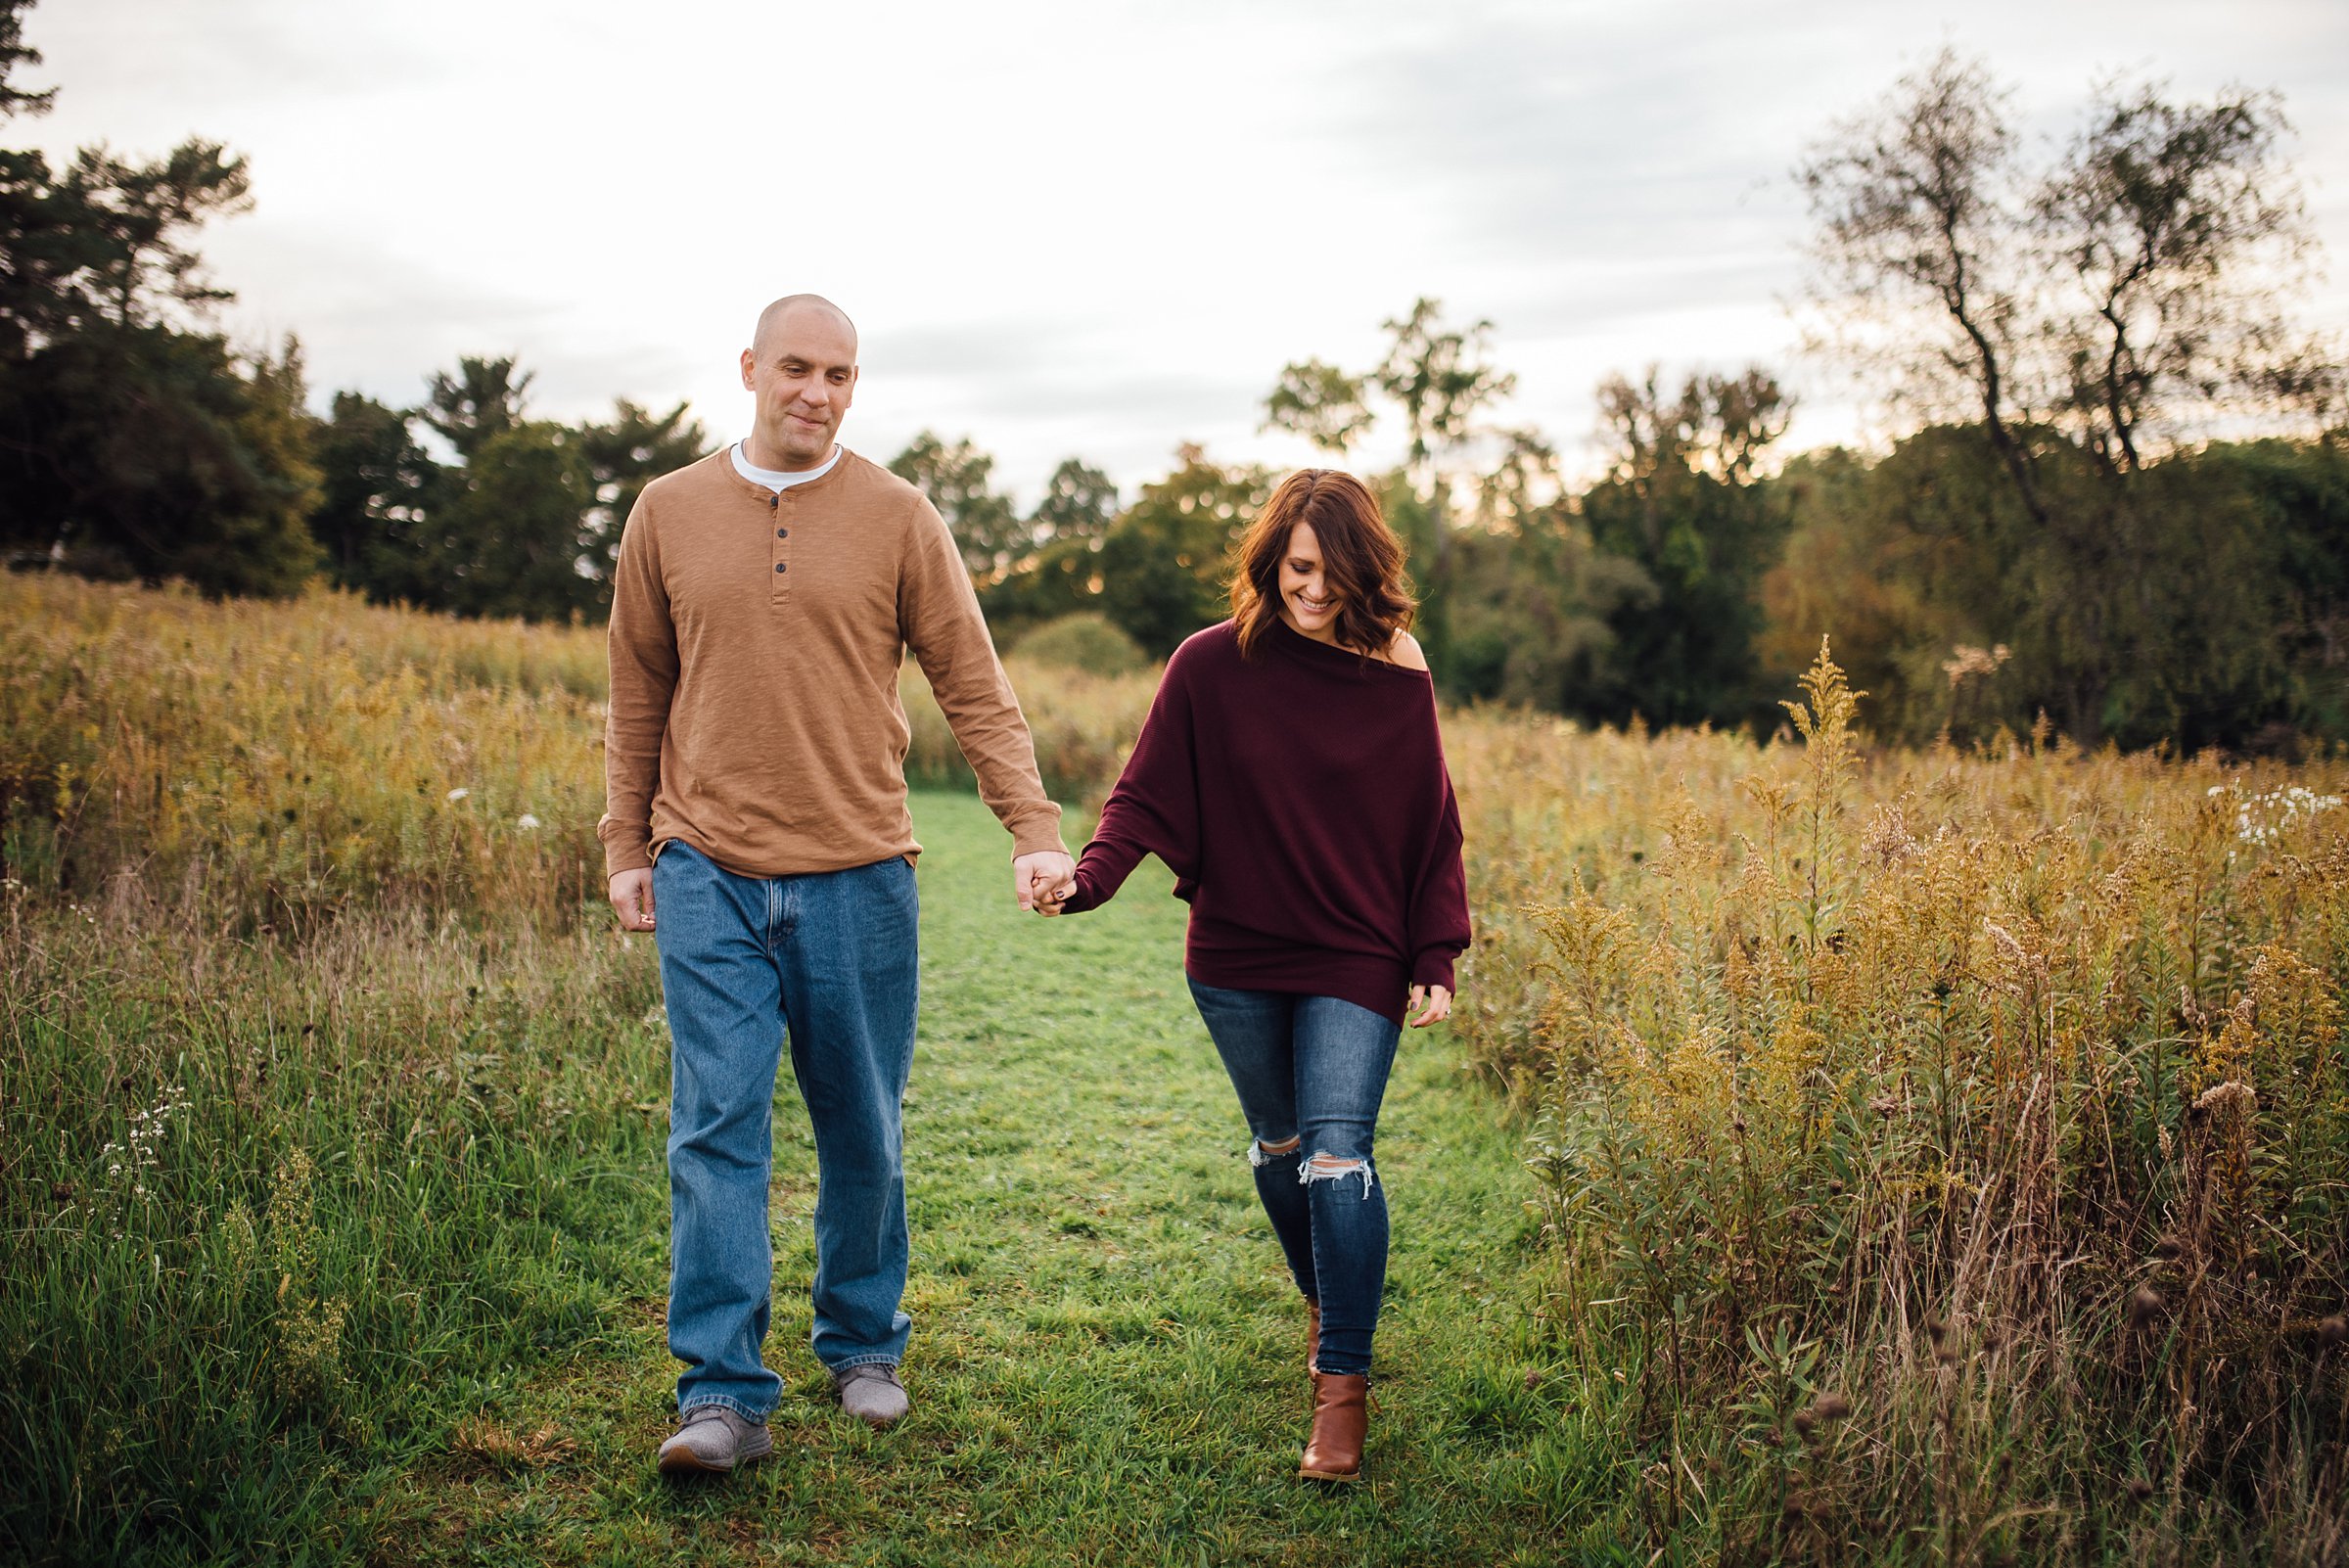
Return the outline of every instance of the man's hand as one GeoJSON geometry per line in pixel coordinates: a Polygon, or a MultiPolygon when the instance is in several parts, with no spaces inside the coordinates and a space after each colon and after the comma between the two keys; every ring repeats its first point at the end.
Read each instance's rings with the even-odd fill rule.
{"type": "Polygon", "coordinates": [[[1416,1011],[1418,1015],[1407,1020],[1412,1028],[1421,1028],[1445,1020],[1451,1011],[1453,997],[1450,990],[1442,986],[1430,987],[1413,985],[1410,989],[1405,1012],[1416,1011]]]}
{"type": "Polygon", "coordinates": [[[1058,905],[1075,890],[1075,860],[1064,850],[1017,855],[1013,862],[1016,895],[1022,911],[1034,910],[1049,914],[1058,912],[1058,905]]]}
{"type": "Polygon", "coordinates": [[[623,932],[650,932],[655,929],[653,873],[650,867],[616,872],[608,881],[609,898],[618,914],[623,932]]]}

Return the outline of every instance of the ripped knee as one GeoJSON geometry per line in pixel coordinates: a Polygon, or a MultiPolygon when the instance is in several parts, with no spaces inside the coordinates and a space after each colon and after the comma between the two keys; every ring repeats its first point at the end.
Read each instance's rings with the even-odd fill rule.
{"type": "Polygon", "coordinates": [[[1293,1134],[1287,1138],[1267,1141],[1260,1138],[1252,1140],[1248,1150],[1249,1159],[1252,1167],[1262,1167],[1276,1159],[1296,1153],[1302,1142],[1301,1135],[1293,1134]]]}
{"type": "Polygon", "coordinates": [[[1376,1181],[1368,1158],[1340,1156],[1320,1151],[1301,1165],[1299,1182],[1308,1184],[1317,1181],[1341,1180],[1359,1176],[1362,1195],[1366,1201],[1376,1181]]]}

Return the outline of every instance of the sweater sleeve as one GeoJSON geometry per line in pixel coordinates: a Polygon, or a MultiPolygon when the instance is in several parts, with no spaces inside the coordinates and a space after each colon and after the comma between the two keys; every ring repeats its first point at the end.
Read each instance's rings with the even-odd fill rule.
{"type": "Polygon", "coordinates": [[[1065,849],[1060,838],[1060,807],[1045,795],[1035,758],[1032,735],[994,650],[967,572],[948,529],[927,498],[919,500],[903,559],[898,593],[900,634],[919,664],[962,752],[974,770],[982,798],[1014,838],[1014,855],[1065,849]]]}
{"type": "Polygon", "coordinates": [[[1201,811],[1198,795],[1194,719],[1185,655],[1179,649],[1168,665],[1131,755],[1102,808],[1099,823],[1078,865],[1076,893],[1064,903],[1065,912],[1083,912],[1109,900],[1145,854],[1156,853],[1181,880],[1195,879],[1199,867],[1201,811]]]}
{"type": "Polygon", "coordinates": [[[607,802],[597,832],[604,847],[608,876],[650,865],[651,802],[659,786],[661,751],[679,669],[676,641],[648,500],[640,495],[625,525],[614,573],[614,596],[608,628],[609,691],[605,744],[607,802]]]}
{"type": "Polygon", "coordinates": [[[1411,952],[1410,985],[1454,989],[1454,962],[1472,939],[1462,857],[1463,837],[1455,793],[1442,759],[1440,739],[1436,740],[1436,765],[1441,783],[1441,807],[1429,828],[1426,853],[1414,879],[1408,917],[1408,941],[1411,952]]]}

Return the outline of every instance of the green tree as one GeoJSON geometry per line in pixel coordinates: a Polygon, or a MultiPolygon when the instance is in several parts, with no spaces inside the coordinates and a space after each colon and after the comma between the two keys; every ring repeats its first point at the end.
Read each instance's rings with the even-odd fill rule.
{"type": "Polygon", "coordinates": [[[1505,397],[1514,390],[1515,376],[1497,370],[1488,357],[1493,322],[1481,319],[1460,330],[1443,325],[1441,301],[1421,297],[1407,316],[1383,323],[1391,338],[1387,358],[1372,375],[1377,387],[1400,407],[1406,432],[1406,462],[1431,501],[1437,540],[1442,541],[1451,499],[1448,459],[1472,438],[1477,417],[1486,405],[1505,397]]]}
{"type": "Polygon", "coordinates": [[[423,528],[430,503],[442,482],[438,467],[414,437],[412,411],[396,409],[355,392],[339,392],[317,435],[314,457],[321,474],[321,501],[309,522],[333,582],[380,602],[433,603],[438,595],[425,577],[423,528]]]}
{"type": "Polygon", "coordinates": [[[1613,609],[1614,677],[1590,695],[1597,715],[1620,721],[1638,714],[1657,723],[1768,721],[1771,694],[1756,685],[1755,641],[1762,626],[1761,584],[1782,545],[1786,520],[1768,490],[1754,483],[1755,465],[1785,429],[1790,404],[1772,378],[1755,368],[1736,378],[1690,377],[1676,395],[1662,392],[1653,367],[1641,385],[1611,377],[1601,388],[1602,432],[1611,449],[1608,475],[1581,497],[1581,515],[1598,548],[1636,567],[1653,596],[1625,596],[1613,609]]]}
{"type": "Polygon", "coordinates": [[[644,486],[656,478],[697,461],[712,449],[706,430],[682,400],[666,414],[657,414],[629,400],[621,399],[610,420],[581,428],[579,448],[594,498],[584,523],[585,551],[600,585],[599,606],[608,606],[611,577],[623,526],[644,486]]]}
{"type": "Polygon", "coordinates": [[[1097,614],[1103,585],[1100,564],[1107,534],[1119,515],[1119,492],[1108,476],[1073,457],[1057,466],[1026,526],[1028,536],[1041,542],[995,577],[980,585],[981,602],[990,623],[1003,638],[1018,634],[1022,628],[1074,616],[1097,614]]]}
{"type": "Polygon", "coordinates": [[[2067,159],[2047,177],[2034,205],[2035,227],[2069,285],[2071,309],[2055,311],[2046,330],[2062,362],[2051,403],[2102,469],[2134,472],[2144,467],[2144,436],[2176,434],[2248,394],[2257,401],[2326,402],[2339,391],[2339,371],[2284,318],[2276,279],[2295,272],[2312,245],[2298,190],[2278,150],[2289,127],[2277,95],[2234,90],[2208,104],[2174,104],[2143,85],[2100,91],[2067,159]]]}
{"type": "Polygon", "coordinates": [[[306,520],[316,501],[318,474],[306,461],[309,416],[303,411],[299,350],[290,340],[278,357],[238,358],[217,336],[178,332],[164,327],[99,324],[51,343],[0,382],[0,538],[25,553],[104,576],[185,579],[207,592],[282,594],[297,591],[318,564],[306,520]]]}
{"type": "Polygon", "coordinates": [[[20,66],[41,64],[43,56],[23,42],[23,13],[30,9],[33,0],[0,0],[0,119],[20,114],[38,115],[47,113],[54,104],[55,88],[30,93],[12,85],[9,79],[20,66]]]}
{"type": "Polygon", "coordinates": [[[438,371],[432,377],[421,417],[428,426],[443,438],[462,459],[470,461],[481,447],[495,437],[519,427],[526,419],[526,397],[535,373],[517,373],[517,361],[511,356],[488,358],[462,356],[455,375],[438,371]]]}
{"type": "Polygon", "coordinates": [[[1155,659],[1164,659],[1188,635],[1222,619],[1227,612],[1229,558],[1233,544],[1268,499],[1275,476],[1259,466],[1226,468],[1208,462],[1201,447],[1186,445],[1178,449],[1176,471],[1145,486],[1135,503],[1111,527],[1097,560],[1101,586],[1097,607],[1155,659]]]}
{"type": "MultiPolygon", "coordinates": [[[[1765,591],[1771,615],[1764,665],[1781,671],[1825,630],[1870,678],[1872,727],[1887,738],[1920,743],[1942,733],[1962,744],[2029,729],[2040,715],[2064,713],[2090,637],[2116,671],[2099,691],[2096,730],[2118,744],[2288,748],[2300,735],[2341,733],[2344,666],[2339,627],[2349,623],[2349,576],[2339,564],[2349,540],[2349,467],[2328,444],[2276,440],[2176,453],[2146,466],[2131,480],[2129,547],[2138,557],[2135,593],[2101,601],[2093,620],[2065,589],[2076,568],[2067,541],[2029,517],[1986,433],[1977,425],[1940,425],[1912,434],[1874,465],[1841,453],[1801,458],[1771,484],[1793,518],[1793,535],[1765,591]]],[[[2111,477],[2087,451],[2055,445],[2069,460],[2040,459],[2044,495],[2058,509],[2096,505],[2111,477]]]]}
{"type": "MultiPolygon", "coordinates": [[[[2338,739],[2349,736],[2349,432],[2337,432],[2327,438],[2311,443],[2273,438],[2250,442],[2214,444],[2196,459],[2228,474],[2249,502],[2257,531],[2275,541],[2276,625],[2289,669],[2289,724],[2294,732],[2338,739]]],[[[2236,726],[2229,738],[2261,739],[2260,732],[2236,726]]]]}
{"type": "Polygon", "coordinates": [[[1033,554],[1038,542],[1034,530],[1019,518],[1010,498],[991,488],[993,459],[966,438],[948,445],[933,432],[924,431],[889,464],[890,471],[923,490],[945,521],[958,545],[974,581],[983,585],[999,580],[1033,554]]]}
{"type": "MultiPolygon", "coordinates": [[[[205,282],[192,238],[209,220],[249,205],[248,168],[217,144],[193,139],[152,164],[127,161],[101,148],[83,148],[62,171],[35,151],[0,152],[0,547],[111,575],[185,578],[213,593],[293,591],[307,577],[317,559],[305,524],[319,477],[308,462],[299,349],[290,340],[278,354],[237,355],[220,337],[192,329],[226,294],[205,282]]],[[[53,94],[15,88],[9,76],[40,56],[23,42],[23,0],[0,2],[0,118],[46,112],[53,94]]]]}
{"type": "Polygon", "coordinates": [[[1283,431],[1302,436],[1319,450],[1327,451],[1343,461],[1357,440],[1375,423],[1366,401],[1367,378],[1348,374],[1315,358],[1285,365],[1278,382],[1266,400],[1267,417],[1260,429],[1283,431]]]}
{"type": "Polygon", "coordinates": [[[1107,475],[1073,457],[1063,461],[1047,481],[1044,493],[1028,519],[1029,533],[1045,543],[1072,540],[1095,544],[1104,537],[1120,510],[1119,488],[1107,475]]]}
{"type": "Polygon", "coordinates": [[[311,522],[337,580],[379,601],[395,601],[463,614],[553,619],[604,614],[621,528],[646,483],[706,454],[708,438],[683,402],[663,414],[621,399],[610,419],[573,429],[529,417],[524,398],[531,379],[509,358],[463,358],[451,373],[434,375],[424,410],[398,410],[354,393],[339,393],[317,439],[325,495],[311,522]],[[446,468],[435,462],[416,438],[419,421],[442,435],[465,459],[446,468]]]}
{"type": "Polygon", "coordinates": [[[1494,700],[1554,713],[1590,714],[1614,687],[1619,617],[1633,616],[1654,603],[1655,589],[1635,564],[1596,548],[1582,519],[1561,500],[1516,513],[1506,526],[1464,532],[1456,541],[1451,602],[1451,625],[1444,666],[1435,671],[1445,692],[1455,700],[1494,700]]]}
{"type": "MultiPolygon", "coordinates": [[[[2255,640],[2213,631],[2217,595],[2181,598],[2163,573],[2203,530],[2187,497],[2200,482],[2190,462],[2154,481],[2154,458],[2210,432],[2215,419],[2324,413],[2342,385],[2338,363],[2289,323],[2283,286],[2310,245],[2289,172],[2276,156],[2285,121],[2273,95],[2231,93],[2207,105],[2170,103],[2149,87],[2108,89],[2092,104],[2086,128],[2050,169],[2026,167],[2007,94],[1981,68],[1947,51],[1865,113],[1837,125],[1798,170],[1817,219],[1815,297],[1844,328],[1843,346],[1883,377],[1892,399],[1977,426],[2030,530],[2009,557],[1984,567],[2031,593],[1988,592],[2006,618],[1983,628],[2012,645],[2016,687],[2036,692],[2061,726],[2083,742],[2142,731],[2163,711],[2186,715],[2182,696],[2155,696],[2145,671],[2169,668],[2166,651],[2192,644],[2229,665],[2255,640]]],[[[1984,538],[2005,532],[1995,507],[1972,530],[1984,538]]]]}
{"type": "MultiPolygon", "coordinates": [[[[1766,483],[1790,525],[1787,542],[1761,586],[1765,622],[1755,643],[1761,680],[1766,689],[1789,690],[1817,656],[1822,635],[1832,637],[1834,657],[1854,688],[1868,691],[1868,728],[1886,739],[1927,739],[1946,728],[1959,741],[1977,739],[2009,679],[2002,662],[1989,657],[2004,638],[1979,629],[1943,581],[1972,557],[1969,540],[1922,533],[1882,501],[1871,462],[1847,448],[1798,454],[1766,483]],[[1941,669],[1966,644],[1982,649],[1984,659],[1941,669]]],[[[1994,471],[1968,483],[1997,487],[1994,471]]],[[[1977,442],[1979,460],[1995,464],[1996,458],[1977,442]]]]}
{"type": "Polygon", "coordinates": [[[609,589],[596,570],[596,539],[589,516],[594,500],[592,470],[578,434],[552,422],[526,419],[481,438],[459,479],[429,513],[425,534],[436,607],[470,616],[558,620],[602,612],[609,589]]]}

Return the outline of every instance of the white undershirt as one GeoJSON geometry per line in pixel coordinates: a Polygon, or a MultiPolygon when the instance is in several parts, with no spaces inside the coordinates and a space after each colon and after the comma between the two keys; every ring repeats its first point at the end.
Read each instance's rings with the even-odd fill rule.
{"type": "Polygon", "coordinates": [[[770,470],[754,465],[747,456],[747,443],[738,441],[729,449],[732,463],[737,473],[745,479],[780,493],[783,489],[819,479],[830,472],[840,460],[843,448],[836,443],[829,458],[817,468],[801,471],[770,470]]]}

